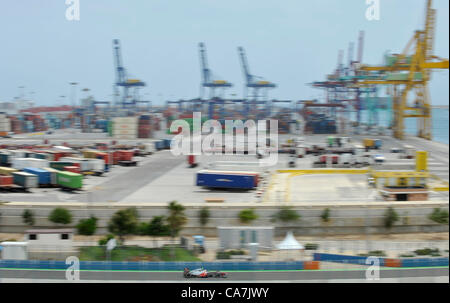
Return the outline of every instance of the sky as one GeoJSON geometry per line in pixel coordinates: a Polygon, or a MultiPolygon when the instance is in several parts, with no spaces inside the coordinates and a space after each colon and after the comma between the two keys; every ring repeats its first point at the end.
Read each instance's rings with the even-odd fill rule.
{"type": "MultiPolygon", "coordinates": [[[[323,91],[310,87],[308,83],[325,79],[325,75],[333,72],[337,65],[338,50],[343,49],[347,53],[349,41],[357,43],[359,30],[365,30],[365,40],[363,62],[369,64],[381,64],[385,51],[400,53],[416,30],[423,28],[426,0],[380,0],[380,20],[366,20],[367,0],[132,0],[80,0],[80,21],[70,21],[66,19],[67,6],[64,0],[0,0],[0,101],[11,101],[23,91],[28,98],[32,97],[38,105],[70,104],[70,82],[79,82],[77,97],[86,96],[80,89],[87,88],[97,100],[111,100],[115,75],[112,46],[112,39],[120,39],[122,47],[122,58],[129,75],[148,83],[140,93],[157,105],[168,99],[190,99],[198,97],[201,79],[198,46],[198,42],[205,42],[209,65],[215,75],[234,84],[227,92],[227,96],[242,97],[244,81],[237,50],[238,45],[245,48],[251,72],[277,84],[277,88],[270,91],[270,98],[297,100],[323,97],[323,91]]],[[[433,6],[438,9],[436,31],[435,54],[449,59],[449,0],[435,0],[433,6]]],[[[434,72],[430,88],[433,105],[448,104],[449,96],[448,84],[449,76],[448,70],[434,72]]]]}

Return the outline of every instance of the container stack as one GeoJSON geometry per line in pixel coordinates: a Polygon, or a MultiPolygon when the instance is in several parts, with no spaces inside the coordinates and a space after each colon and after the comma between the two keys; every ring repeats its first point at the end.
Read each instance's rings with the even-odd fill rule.
{"type": "Polygon", "coordinates": [[[19,134],[23,133],[23,130],[22,121],[15,116],[12,116],[8,119],[10,119],[11,127],[11,131],[15,134],[19,134]]]}
{"type": "Polygon", "coordinates": [[[140,116],[138,124],[138,138],[146,138],[146,139],[151,137],[151,122],[150,115],[143,115],[141,116],[140,116]]]}
{"type": "Polygon", "coordinates": [[[4,113],[0,113],[0,137],[8,135],[8,134],[11,130],[10,119],[4,113]]]}
{"type": "Polygon", "coordinates": [[[119,139],[136,139],[138,130],[138,121],[137,117],[117,117],[113,119],[112,132],[114,138],[119,139]]]}

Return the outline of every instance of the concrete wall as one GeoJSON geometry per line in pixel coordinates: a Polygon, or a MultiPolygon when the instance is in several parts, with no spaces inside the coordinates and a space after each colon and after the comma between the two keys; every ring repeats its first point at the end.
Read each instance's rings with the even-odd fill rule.
{"type": "MultiPolygon", "coordinates": [[[[228,203],[207,205],[210,210],[210,221],[205,227],[200,227],[198,213],[205,203],[185,204],[186,208],[185,212],[189,219],[182,233],[186,235],[202,234],[206,236],[217,236],[217,226],[237,226],[242,225],[237,218],[240,211],[247,208],[254,208],[259,217],[252,225],[257,226],[275,226],[275,236],[283,236],[287,230],[292,230],[299,235],[363,234],[367,231],[366,226],[370,226],[369,233],[384,233],[388,232],[384,227],[383,217],[387,207],[393,206],[401,218],[389,232],[395,233],[444,232],[449,231],[448,225],[439,225],[428,219],[428,215],[432,212],[434,208],[449,209],[448,201],[436,202],[426,201],[428,202],[371,202],[369,207],[364,203],[340,203],[336,205],[328,203],[317,203],[313,206],[294,204],[294,208],[301,216],[301,220],[297,223],[285,225],[271,222],[271,218],[279,209],[280,205],[269,203],[254,203],[242,204],[228,203]],[[330,208],[330,222],[323,222],[320,217],[325,208],[330,208]]],[[[84,203],[66,203],[62,206],[70,210],[73,216],[73,223],[69,227],[74,227],[79,220],[93,215],[99,219],[97,234],[107,234],[107,224],[112,215],[118,210],[133,206],[137,207],[141,221],[148,222],[155,216],[162,216],[167,215],[167,203],[139,204],[99,203],[88,205],[84,203]]],[[[21,233],[31,227],[23,225],[22,214],[24,209],[30,209],[35,213],[36,225],[32,228],[53,228],[57,226],[47,220],[49,213],[62,203],[7,203],[0,205],[0,233],[21,233]]]]}

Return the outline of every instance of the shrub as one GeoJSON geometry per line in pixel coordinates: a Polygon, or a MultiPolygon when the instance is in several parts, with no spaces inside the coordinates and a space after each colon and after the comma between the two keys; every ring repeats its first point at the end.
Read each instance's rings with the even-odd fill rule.
{"type": "Polygon", "coordinates": [[[50,213],[49,218],[49,220],[54,223],[59,224],[65,224],[63,225],[70,224],[72,221],[72,216],[70,212],[67,209],[63,208],[56,208],[50,213]]]}
{"type": "Polygon", "coordinates": [[[210,212],[208,207],[203,207],[199,212],[199,218],[201,226],[205,226],[208,223],[210,215],[210,212]]]}
{"type": "Polygon", "coordinates": [[[79,234],[82,235],[87,235],[87,236],[95,234],[97,227],[97,223],[98,219],[96,217],[92,216],[89,218],[80,220],[76,227],[79,234]]]}
{"type": "Polygon", "coordinates": [[[178,201],[173,201],[168,204],[169,215],[166,219],[171,236],[173,237],[177,236],[180,231],[181,231],[183,227],[187,222],[187,218],[184,213],[185,207],[177,202],[178,201]]]}
{"type": "Polygon", "coordinates": [[[299,220],[301,216],[294,210],[290,207],[284,206],[286,207],[282,207],[275,215],[274,214],[273,221],[277,221],[277,220],[281,221],[285,223],[292,222],[299,220]]]}
{"type": "Polygon", "coordinates": [[[384,217],[384,226],[388,229],[392,228],[395,223],[399,220],[399,217],[396,211],[391,207],[389,207],[386,211],[384,217]]]}
{"type": "Polygon", "coordinates": [[[423,248],[425,249],[419,249],[414,251],[415,254],[421,256],[423,256],[435,254],[439,254],[439,249],[435,248],[437,249],[427,248],[423,248]]]}
{"type": "Polygon", "coordinates": [[[439,224],[448,224],[449,222],[449,215],[448,211],[439,209],[440,208],[435,208],[431,214],[429,215],[429,219],[439,224]]]}
{"type": "Polygon", "coordinates": [[[359,255],[357,256],[362,256],[367,257],[371,256],[378,257],[386,257],[386,255],[384,251],[376,250],[375,251],[371,251],[368,253],[357,254],[359,255]]]}
{"type": "Polygon", "coordinates": [[[255,213],[253,209],[245,209],[240,212],[239,213],[238,217],[239,217],[240,222],[246,224],[258,219],[259,216],[255,213]]]}
{"type": "Polygon", "coordinates": [[[107,235],[98,241],[98,244],[101,246],[106,245],[109,240],[114,238],[116,237],[112,234],[109,234],[107,235]]]}
{"type": "Polygon", "coordinates": [[[22,216],[24,224],[28,225],[29,226],[33,226],[35,224],[35,220],[33,211],[26,209],[25,211],[24,209],[22,216]]]}
{"type": "Polygon", "coordinates": [[[118,235],[122,243],[125,236],[136,233],[138,225],[138,213],[135,207],[117,211],[112,217],[108,225],[108,230],[112,233],[118,235]]]}
{"type": "Polygon", "coordinates": [[[165,218],[162,216],[154,216],[151,221],[147,224],[146,235],[153,236],[169,236],[170,234],[170,229],[168,225],[164,223],[165,218]]]}
{"type": "Polygon", "coordinates": [[[324,209],[321,215],[321,218],[323,222],[328,222],[329,220],[330,213],[330,209],[329,208],[325,208],[327,209],[324,209]]]}
{"type": "Polygon", "coordinates": [[[305,250],[317,250],[319,246],[319,244],[313,243],[308,243],[306,244],[305,245],[305,250]]]}

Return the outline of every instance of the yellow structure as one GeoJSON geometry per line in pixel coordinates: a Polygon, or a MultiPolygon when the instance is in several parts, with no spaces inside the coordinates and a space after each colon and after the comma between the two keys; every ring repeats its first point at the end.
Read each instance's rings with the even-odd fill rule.
{"type": "Polygon", "coordinates": [[[426,151],[417,151],[416,154],[416,171],[419,172],[427,172],[428,170],[428,164],[427,160],[428,154],[426,151]]]}
{"type": "Polygon", "coordinates": [[[410,40],[402,53],[389,57],[385,66],[370,66],[364,65],[360,67],[359,71],[361,75],[370,75],[370,72],[377,72],[383,76],[372,79],[364,79],[358,82],[357,86],[376,85],[389,85],[393,99],[394,123],[394,137],[400,139],[404,139],[404,118],[417,118],[418,124],[418,136],[428,140],[432,140],[431,127],[431,102],[429,94],[428,85],[431,75],[431,70],[436,69],[449,69],[449,60],[440,58],[432,54],[433,50],[435,31],[436,10],[432,8],[432,0],[427,0],[426,17],[424,29],[416,31],[412,39],[410,40]],[[411,92],[414,93],[414,103],[408,103],[408,97],[411,92]]]}

